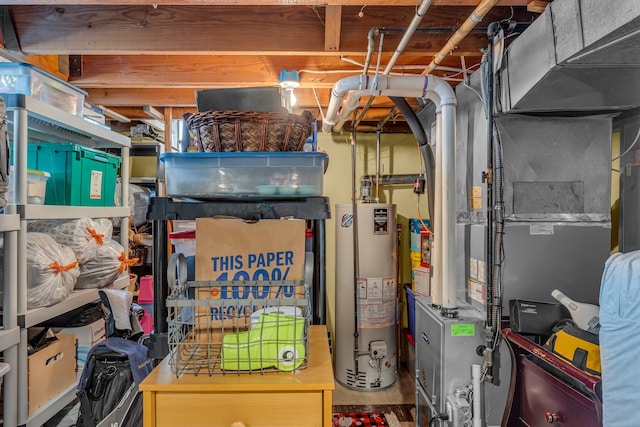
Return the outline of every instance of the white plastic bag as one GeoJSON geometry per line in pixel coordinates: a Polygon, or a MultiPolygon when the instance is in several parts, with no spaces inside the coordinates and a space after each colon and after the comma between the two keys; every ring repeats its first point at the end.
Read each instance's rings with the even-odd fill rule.
{"type": "Polygon", "coordinates": [[[127,267],[124,249],[119,243],[114,240],[110,241],[99,247],[95,257],[88,261],[80,263],[80,273],[75,287],[76,289],[99,288],[106,286],[114,281],[127,267]]]}
{"type": "Polygon", "coordinates": [[[58,243],[50,236],[45,233],[27,233],[26,255],[27,259],[27,309],[49,306],[60,302],[67,298],[75,286],[79,273],[78,261],[72,249],[58,243]]]}
{"type": "Polygon", "coordinates": [[[28,223],[28,232],[37,232],[49,234],[57,243],[70,247],[74,252],[76,257],[83,262],[85,262],[95,258],[97,249],[105,243],[111,240],[113,229],[112,222],[108,219],[102,218],[98,219],[86,218],[72,220],[39,220],[28,223]]]}

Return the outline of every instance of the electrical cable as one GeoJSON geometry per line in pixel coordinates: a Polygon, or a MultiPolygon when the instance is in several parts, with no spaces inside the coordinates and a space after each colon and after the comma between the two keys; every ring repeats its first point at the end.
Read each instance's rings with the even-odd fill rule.
{"type": "Polygon", "coordinates": [[[325,118],[319,98],[316,91],[316,87],[312,88],[312,89],[319,111],[323,121],[324,121],[325,118]]]}

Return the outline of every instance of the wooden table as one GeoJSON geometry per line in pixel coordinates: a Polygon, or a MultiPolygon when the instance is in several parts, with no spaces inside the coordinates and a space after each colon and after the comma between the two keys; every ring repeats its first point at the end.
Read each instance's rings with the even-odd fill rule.
{"type": "Polygon", "coordinates": [[[184,374],[178,378],[171,370],[166,357],[139,386],[143,393],[144,427],[270,427],[285,426],[308,427],[329,427],[332,423],[332,391],[335,387],[326,326],[310,326],[308,367],[296,373],[286,372],[206,375],[184,374]]]}

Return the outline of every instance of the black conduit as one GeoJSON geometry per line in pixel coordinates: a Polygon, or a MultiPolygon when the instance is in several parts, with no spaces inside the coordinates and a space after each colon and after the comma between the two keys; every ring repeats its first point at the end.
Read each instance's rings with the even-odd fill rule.
{"type": "Polygon", "coordinates": [[[389,97],[404,116],[419,145],[423,157],[427,179],[427,196],[429,215],[432,224],[434,223],[435,211],[434,205],[435,195],[435,161],[432,149],[428,142],[428,138],[423,127],[412,108],[408,103],[405,98],[399,97],[389,97]]]}

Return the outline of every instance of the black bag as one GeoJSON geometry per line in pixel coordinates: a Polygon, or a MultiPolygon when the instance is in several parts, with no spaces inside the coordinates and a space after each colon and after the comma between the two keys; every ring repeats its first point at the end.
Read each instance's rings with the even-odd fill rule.
{"type": "Polygon", "coordinates": [[[80,402],[80,409],[76,427],[82,427],[110,426],[115,425],[121,427],[137,427],[142,426],[142,397],[137,385],[134,381],[129,360],[127,356],[111,350],[107,350],[102,353],[93,355],[94,362],[91,374],[83,388],[76,392],[80,402]]]}

